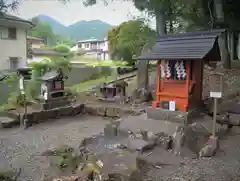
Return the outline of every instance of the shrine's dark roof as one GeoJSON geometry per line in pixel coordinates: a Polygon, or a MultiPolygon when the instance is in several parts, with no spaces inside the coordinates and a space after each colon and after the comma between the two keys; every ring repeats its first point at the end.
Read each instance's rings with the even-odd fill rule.
{"type": "Polygon", "coordinates": [[[45,73],[41,78],[42,81],[47,81],[56,79],[59,75],[59,74],[58,70],[52,70],[50,71],[45,73]]]}
{"type": "Polygon", "coordinates": [[[203,59],[207,56],[211,54],[214,54],[214,56],[211,56],[211,60],[214,61],[213,59],[220,60],[220,53],[218,45],[218,38],[225,30],[221,29],[223,30],[216,30],[200,32],[181,33],[179,34],[169,35],[163,36],[157,40],[155,45],[154,46],[151,51],[148,52],[137,58],[139,60],[158,60],[163,59],[167,60],[182,59],[203,59]]]}

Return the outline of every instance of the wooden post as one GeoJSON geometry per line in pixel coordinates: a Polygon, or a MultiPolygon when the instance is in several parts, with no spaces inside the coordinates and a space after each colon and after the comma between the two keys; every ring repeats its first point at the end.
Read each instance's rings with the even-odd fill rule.
{"type": "Polygon", "coordinates": [[[217,111],[217,107],[218,99],[222,98],[223,90],[223,74],[219,73],[214,73],[210,75],[210,83],[209,81],[210,89],[210,97],[213,98],[214,102],[213,113],[213,117],[212,132],[212,136],[215,137],[216,135],[216,127],[217,111]]]}
{"type": "Polygon", "coordinates": [[[212,132],[212,136],[214,136],[215,138],[216,134],[216,126],[217,112],[217,99],[219,98],[214,98],[214,113],[213,111],[214,115],[213,113],[213,119],[212,132]]]}

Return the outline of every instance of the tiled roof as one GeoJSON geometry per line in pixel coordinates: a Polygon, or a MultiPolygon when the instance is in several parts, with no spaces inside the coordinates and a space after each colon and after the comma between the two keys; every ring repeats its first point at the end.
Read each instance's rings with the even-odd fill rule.
{"type": "Polygon", "coordinates": [[[32,22],[18,17],[16,16],[11,15],[3,12],[0,12],[0,21],[2,19],[7,20],[20,22],[29,24],[29,25],[33,26],[32,22]]]}
{"type": "Polygon", "coordinates": [[[63,53],[57,52],[51,49],[45,49],[37,48],[33,48],[32,50],[32,54],[35,55],[47,55],[45,56],[49,55],[50,57],[50,55],[59,56],[66,56],[70,54],[66,53],[63,53]]]}
{"type": "Polygon", "coordinates": [[[27,36],[27,39],[30,40],[34,40],[45,41],[41,38],[31,36],[27,36]]]}
{"type": "Polygon", "coordinates": [[[199,32],[184,33],[180,34],[170,35],[163,36],[157,40],[155,45],[154,46],[151,51],[148,52],[137,58],[137,59],[142,60],[158,60],[163,59],[167,60],[182,59],[203,59],[211,52],[217,54],[214,56],[210,58],[212,58],[220,60],[220,54],[218,44],[218,36],[219,36],[226,30],[215,30],[211,31],[199,32]]]}

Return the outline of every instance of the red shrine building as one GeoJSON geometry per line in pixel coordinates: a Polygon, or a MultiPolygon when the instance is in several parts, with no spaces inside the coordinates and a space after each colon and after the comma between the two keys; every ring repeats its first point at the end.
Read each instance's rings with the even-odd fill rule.
{"type": "Polygon", "coordinates": [[[204,62],[211,61],[219,61],[221,60],[219,44],[219,38],[221,38],[225,31],[223,30],[212,30],[214,31],[198,32],[186,33],[163,36],[158,39],[151,51],[137,58],[140,60],[157,60],[156,75],[156,97],[152,104],[152,108],[160,108],[175,111],[187,112],[192,109],[194,109],[202,105],[203,74],[204,62]]]}

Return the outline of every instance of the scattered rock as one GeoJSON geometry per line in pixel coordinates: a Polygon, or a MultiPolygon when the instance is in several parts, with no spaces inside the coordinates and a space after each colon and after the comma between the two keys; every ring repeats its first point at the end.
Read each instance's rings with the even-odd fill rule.
{"type": "Polygon", "coordinates": [[[0,121],[2,129],[3,128],[10,128],[14,126],[19,124],[20,123],[19,119],[16,119],[8,117],[0,117],[0,121]]]}
{"type": "Polygon", "coordinates": [[[195,123],[185,126],[178,126],[173,136],[173,151],[176,155],[187,156],[187,157],[190,156],[195,158],[199,153],[202,148],[203,148],[209,137],[211,134],[200,124],[195,123]]]}
{"type": "Polygon", "coordinates": [[[215,154],[215,150],[212,145],[206,145],[200,150],[199,155],[201,157],[211,157],[215,154]]]}
{"type": "Polygon", "coordinates": [[[217,137],[215,137],[211,136],[205,146],[200,150],[199,155],[201,157],[210,157],[214,156],[219,148],[219,141],[217,137]]]}
{"type": "Polygon", "coordinates": [[[18,176],[21,174],[21,169],[18,169],[20,170],[16,173],[15,173],[11,170],[1,170],[0,173],[0,180],[3,181],[17,181],[18,176]]]}
{"type": "Polygon", "coordinates": [[[173,150],[175,155],[181,155],[181,151],[184,144],[184,140],[186,135],[185,134],[185,130],[184,126],[178,126],[175,133],[174,132],[173,138],[174,142],[173,140],[173,150]]]}
{"type": "Polygon", "coordinates": [[[128,149],[132,151],[138,151],[136,152],[142,153],[153,148],[154,146],[154,144],[152,143],[148,143],[148,142],[141,139],[128,139],[128,142],[126,146],[127,148],[128,149]]]}
{"type": "Polygon", "coordinates": [[[116,124],[112,124],[110,123],[106,125],[104,129],[104,136],[109,137],[107,138],[111,138],[114,137],[118,135],[118,131],[117,126],[116,124]]]}

